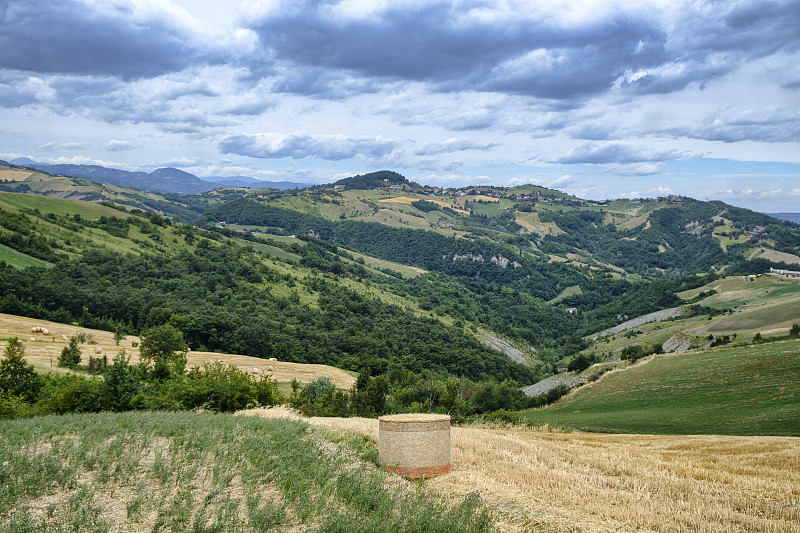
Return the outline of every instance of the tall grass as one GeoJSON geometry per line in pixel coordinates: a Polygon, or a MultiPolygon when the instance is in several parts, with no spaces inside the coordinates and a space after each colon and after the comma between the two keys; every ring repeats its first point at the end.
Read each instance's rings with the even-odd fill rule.
{"type": "Polygon", "coordinates": [[[0,423],[0,531],[121,531],[136,530],[212,532],[293,530],[299,526],[308,531],[490,531],[492,520],[475,495],[452,504],[425,490],[399,481],[378,469],[366,459],[375,456],[375,443],[369,439],[310,427],[305,422],[189,413],[131,412],[46,417],[0,423]]]}

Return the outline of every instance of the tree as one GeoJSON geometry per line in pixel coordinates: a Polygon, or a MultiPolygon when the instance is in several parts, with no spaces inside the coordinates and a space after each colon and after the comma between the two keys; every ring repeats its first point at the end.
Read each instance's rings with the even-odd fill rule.
{"type": "Polygon", "coordinates": [[[114,336],[114,340],[116,345],[118,346],[120,342],[121,341],[125,339],[125,337],[124,330],[122,326],[118,324],[115,329],[114,336]]]}
{"type": "Polygon", "coordinates": [[[154,326],[144,331],[141,336],[140,357],[143,365],[147,370],[152,369],[155,377],[167,379],[172,374],[183,374],[185,369],[187,348],[182,331],[169,324],[165,324],[158,326],[154,326]]]}
{"type": "Polygon", "coordinates": [[[582,353],[572,359],[568,365],[567,368],[568,371],[581,372],[588,368],[592,365],[592,360],[585,354],[582,353]]]}
{"type": "Polygon", "coordinates": [[[8,341],[4,354],[4,358],[0,363],[0,393],[20,397],[29,403],[35,402],[42,384],[42,378],[35,371],[32,365],[23,360],[25,349],[23,343],[15,337],[8,341]]]}
{"type": "Polygon", "coordinates": [[[76,336],[72,336],[68,341],[68,345],[63,348],[58,359],[58,366],[70,368],[75,368],[80,364],[82,355],[78,345],[80,339],[76,336]]]}
{"type": "Polygon", "coordinates": [[[114,411],[124,411],[130,409],[133,396],[141,389],[141,380],[138,374],[138,368],[133,366],[129,365],[129,359],[126,355],[124,349],[115,356],[112,364],[106,368],[103,374],[104,378],[101,388],[101,393],[105,406],[114,411]]]}

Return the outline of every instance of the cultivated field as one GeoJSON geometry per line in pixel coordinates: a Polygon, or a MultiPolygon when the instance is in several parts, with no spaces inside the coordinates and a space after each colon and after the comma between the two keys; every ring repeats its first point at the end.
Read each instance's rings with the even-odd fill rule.
{"type": "Polygon", "coordinates": [[[657,355],[628,368],[606,374],[598,381],[588,384],[549,407],[524,413],[531,423],[610,433],[765,435],[800,436],[800,340],[785,340],[762,344],[716,348],[704,351],[657,355]]]}
{"type": "MultiPolygon", "coordinates": [[[[81,348],[83,355],[82,364],[87,364],[90,356],[97,357],[107,356],[110,360],[123,349],[130,358],[131,363],[139,363],[139,349],[132,344],[139,342],[139,337],[129,336],[116,345],[113,339],[113,333],[52,322],[0,313],[0,350],[4,350],[8,338],[19,337],[25,344],[25,359],[38,369],[44,371],[67,371],[57,367],[58,356],[67,344],[62,335],[69,337],[82,332],[92,335],[96,344],[82,344],[81,348]],[[45,327],[48,331],[48,335],[30,332],[33,327],[45,327]]],[[[348,389],[355,383],[355,378],[343,370],[326,365],[304,364],[276,361],[241,355],[223,354],[208,352],[190,352],[187,357],[187,367],[201,366],[207,362],[218,361],[233,365],[250,374],[269,375],[279,383],[285,383],[295,379],[303,383],[308,383],[321,376],[329,376],[336,387],[348,389]]]]}
{"type": "MultiPolygon", "coordinates": [[[[424,482],[427,487],[461,496],[477,490],[495,512],[500,531],[597,532],[800,532],[800,438],[773,437],[667,436],[567,433],[525,428],[453,427],[452,432],[452,472],[424,482]]],[[[378,420],[363,419],[313,418],[310,423],[378,438],[378,420]]],[[[248,411],[253,416],[293,416],[284,409],[248,411]]]]}

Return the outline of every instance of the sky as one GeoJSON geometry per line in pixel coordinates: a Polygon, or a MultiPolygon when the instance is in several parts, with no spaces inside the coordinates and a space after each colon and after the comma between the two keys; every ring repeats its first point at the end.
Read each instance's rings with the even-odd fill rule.
{"type": "Polygon", "coordinates": [[[441,186],[538,184],[592,200],[677,195],[720,201],[764,212],[800,212],[800,0],[774,1],[465,0],[225,0],[0,0],[0,159],[30,158],[45,163],[98,164],[132,171],[174,167],[202,176],[248,176],[265,180],[321,183],[378,170],[394,170],[419,183],[441,186]]]}

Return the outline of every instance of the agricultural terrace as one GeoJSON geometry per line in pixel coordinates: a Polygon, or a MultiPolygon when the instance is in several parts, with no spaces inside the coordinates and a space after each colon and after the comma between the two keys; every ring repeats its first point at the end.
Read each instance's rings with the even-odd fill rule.
{"type": "MultiPolygon", "coordinates": [[[[499,531],[545,531],[593,533],[648,531],[653,532],[691,531],[700,533],[735,532],[764,532],[797,533],[800,529],[800,438],[784,437],[661,436],[590,434],[515,427],[452,427],[452,471],[424,482],[426,487],[461,497],[477,490],[494,512],[499,531]]],[[[377,442],[379,421],[370,419],[312,418],[307,423],[366,435],[377,442]]],[[[294,416],[280,408],[251,410],[245,414],[268,417],[294,416]]]]}

